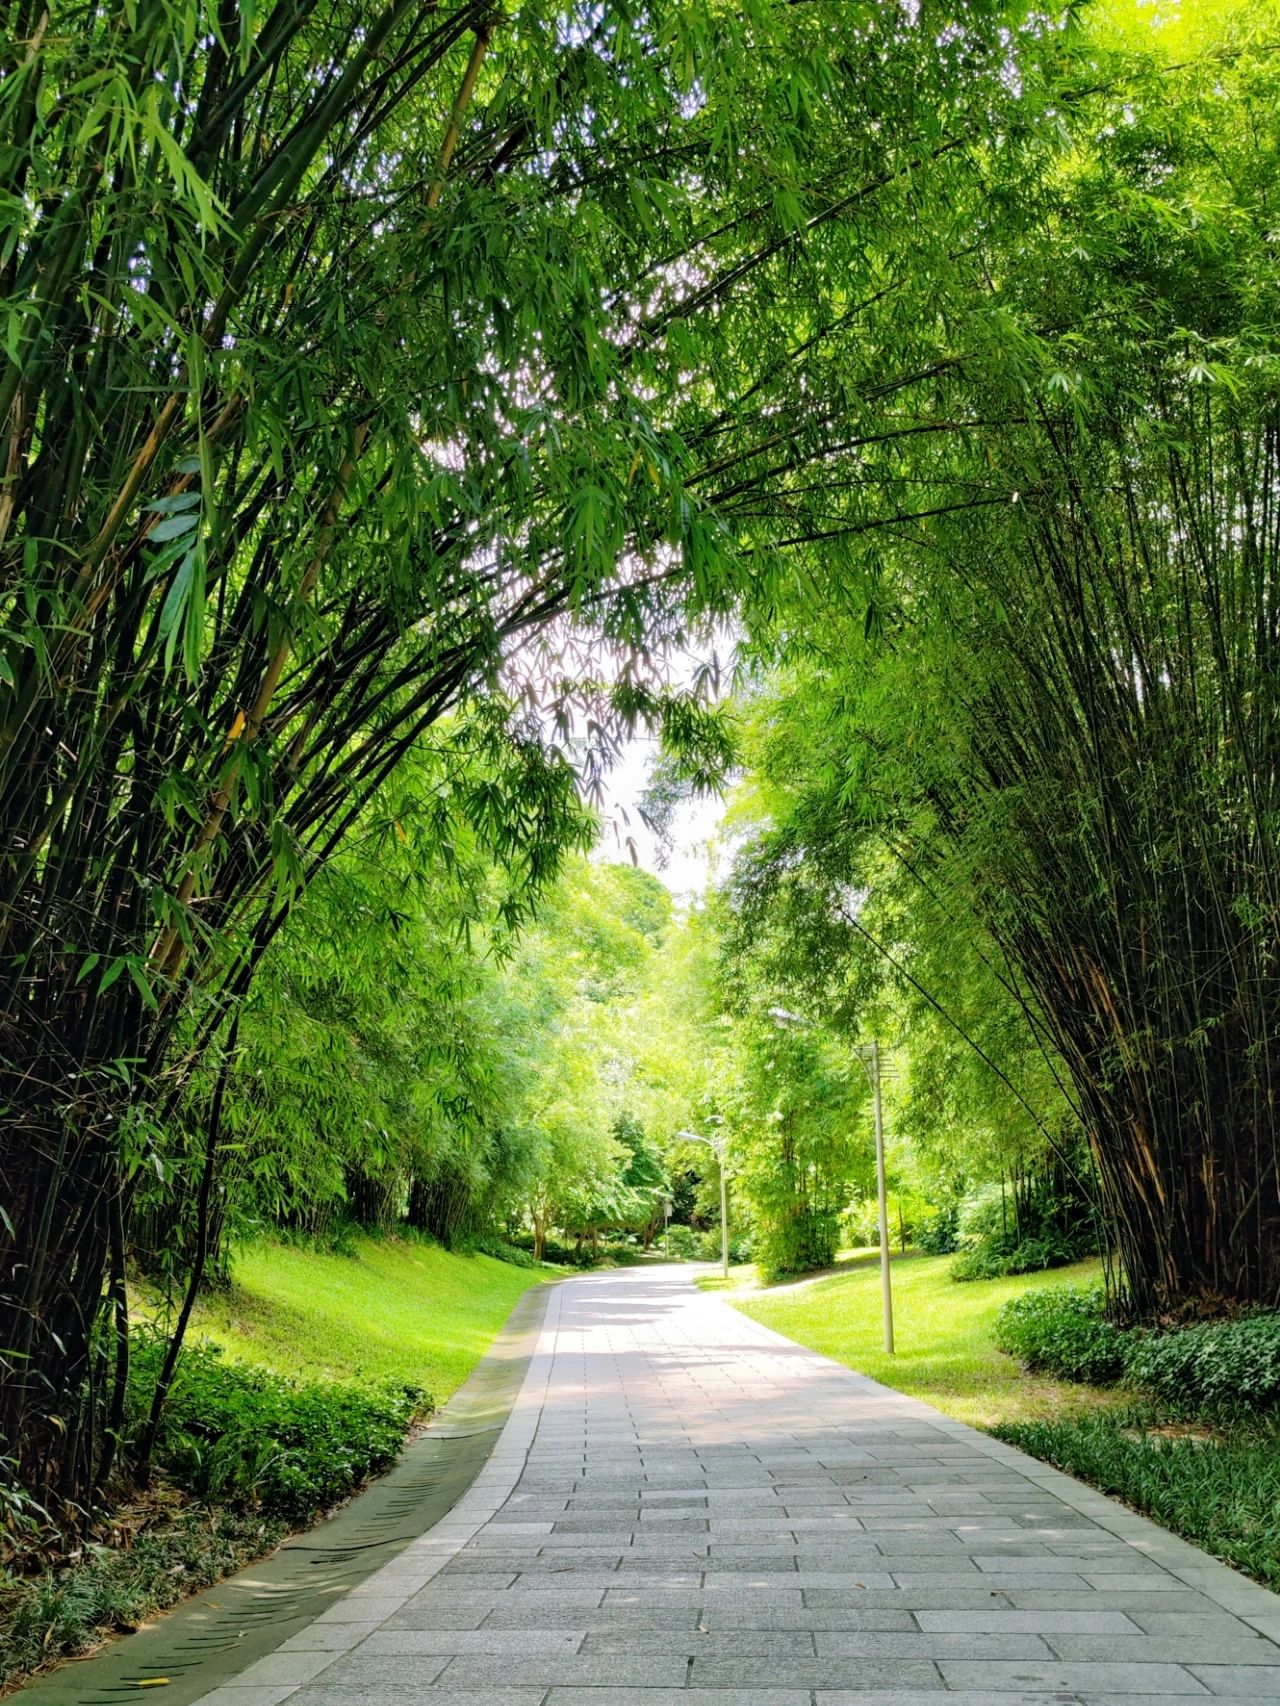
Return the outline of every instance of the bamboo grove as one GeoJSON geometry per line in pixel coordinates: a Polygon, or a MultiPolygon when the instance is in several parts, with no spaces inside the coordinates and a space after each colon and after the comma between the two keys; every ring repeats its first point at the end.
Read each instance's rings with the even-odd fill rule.
{"type": "MultiPolygon", "coordinates": [[[[446,714],[463,717],[491,753],[471,811],[493,855],[538,874],[552,863],[573,780],[559,737],[579,692],[593,721],[644,716],[696,733],[697,706],[664,704],[646,662],[741,586],[767,580],[769,529],[749,540],[734,515],[756,513],[752,444],[799,464],[819,453],[840,399],[778,438],[771,400],[794,389],[796,305],[838,337],[875,263],[861,229],[892,229],[947,171],[1000,92],[1001,49],[981,15],[939,38],[927,18],[881,32],[872,7],[561,10],[283,0],[268,9],[182,0],[107,9],[16,3],[7,8],[0,108],[4,170],[0,726],[0,1058],[4,1180],[1,1429],[30,1484],[82,1502],[110,1465],[119,1410],[129,1209],[140,1168],[164,1168],[164,1124],[213,1047],[230,1062],[237,1005],[289,906],[421,735],[446,714]],[[612,686],[593,693],[596,645],[607,646],[612,686]]],[[[207,1080],[206,1196],[212,1181],[226,1064],[207,1080]]]]}
{"type": "Polygon", "coordinates": [[[935,943],[972,943],[989,969],[988,1013],[1015,1016],[1056,1088],[1041,1090],[1033,1115],[1065,1097],[1092,1150],[1105,1226],[1126,1306],[1142,1318],[1280,1302],[1280,1139],[1276,1111],[1277,548],[1277,386],[1271,168],[1276,158],[1274,14],[1246,23],[1201,57],[1114,62],[1070,151],[1034,166],[1034,220],[1011,223],[1007,206],[974,235],[986,313],[965,323],[982,356],[959,364],[942,391],[949,416],[984,421],[980,435],[943,434],[859,478],[879,490],[895,479],[930,494],[940,513],[860,553],[852,586],[822,588],[823,627],[789,608],[772,632],[795,673],[772,682],[765,764],[782,796],[767,833],[742,856],[736,905],[748,941],[787,935],[786,963],[803,986],[857,992],[847,967],[879,955],[977,1049],[983,1016],[965,1013],[935,943]],[[904,888],[916,897],[905,912],[883,901],[904,888]]]}
{"type": "Polygon", "coordinates": [[[804,659],[806,714],[820,724],[842,893],[872,837],[983,922],[1014,995],[1063,1072],[1090,1137],[1133,1299],[1147,1309],[1210,1291],[1275,1302],[1274,831],[1275,415],[1271,12],[1171,61],[1121,35],[987,0],[592,6],[175,0],[101,8],[11,0],[0,53],[0,1343],[0,1432],[29,1486],[83,1507],[112,1467],[122,1391],[131,1213],[144,1171],[207,1202],[244,996],[292,908],[428,741],[449,782],[413,828],[447,861],[453,822],[509,873],[513,923],[581,833],[573,737],[597,750],[645,719],[696,767],[722,740],[704,702],[663,690],[663,660],[731,611],[762,656],[804,659]],[[178,1106],[199,1111],[199,1164],[169,1169],[178,1106]]]}

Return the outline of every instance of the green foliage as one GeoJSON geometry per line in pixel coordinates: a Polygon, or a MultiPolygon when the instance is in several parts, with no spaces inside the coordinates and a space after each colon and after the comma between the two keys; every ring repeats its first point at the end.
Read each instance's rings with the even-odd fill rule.
{"type": "MultiPolygon", "coordinates": [[[[0,1259],[43,1292],[0,1295],[0,1343],[13,1351],[0,1406],[34,1485],[97,1459],[86,1365],[110,1265],[123,1263],[111,1206],[124,1201],[174,1098],[228,1030],[293,903],[342,847],[404,757],[453,715],[494,761],[468,780],[465,817],[495,863],[537,890],[558,858],[575,791],[628,729],[645,723],[710,777],[724,770],[724,736],[702,693],[667,688],[665,664],[749,589],[765,592],[796,529],[820,531],[825,498],[773,492],[778,466],[821,469],[845,435],[848,395],[825,382],[866,335],[850,305],[883,288],[908,229],[941,260],[951,239],[919,216],[968,180],[961,144],[1009,94],[1002,8],[926,3],[882,32],[834,0],[813,11],[765,0],[737,9],[661,1],[575,21],[539,0],[497,19],[488,5],[215,6],[208,0],[87,11],[56,0],[44,28],[17,22],[0,43],[0,140],[10,187],[0,212],[0,865],[0,1101],[7,1108],[0,1259]]],[[[545,1096],[539,1140],[563,1159],[583,1134],[578,1084],[557,1110],[545,1096]]],[[[456,1185],[471,1190],[470,1152],[428,1183],[446,1226],[456,1185]]],[[[390,1193],[379,1175],[349,1181],[358,1209],[385,1220],[390,1193]]],[[[592,1219],[610,1170],[599,1165],[574,1207],[592,1219]]],[[[906,379],[917,351],[896,349],[887,365],[906,379]]]]}
{"type": "Polygon", "coordinates": [[[994,1340],[1001,1349],[1019,1358],[1030,1369],[1044,1370],[1067,1379],[1101,1385],[1113,1383],[1125,1373],[1128,1350],[1127,1335],[1107,1318],[1105,1295],[1101,1288],[1068,1287],[1051,1290],[1032,1289],[1006,1301],[995,1320],[994,1340]]]}
{"type": "MultiPolygon", "coordinates": [[[[304,1520],[348,1495],[365,1480],[395,1460],[412,1417],[431,1402],[429,1395],[414,1387],[381,1389],[333,1382],[295,1382],[269,1370],[228,1362],[216,1347],[194,1344],[183,1349],[157,1441],[156,1461],[178,1486],[205,1502],[241,1504],[296,1522],[304,1520]]],[[[146,1414],[165,1348],[165,1339],[148,1330],[139,1335],[131,1356],[131,1409],[137,1422],[146,1414]]]]}
{"type": "Polygon", "coordinates": [[[537,1266],[530,1250],[526,1250],[506,1240],[490,1235],[477,1235],[470,1240],[470,1249],[476,1253],[485,1255],[519,1268],[532,1269],[537,1266]]]}
{"type": "MultiPolygon", "coordinates": [[[[1095,1205],[1074,1171],[1058,1165],[1014,1181],[1011,1197],[1002,1178],[999,1189],[991,1185],[965,1199],[958,1207],[957,1230],[962,1252],[953,1264],[952,1277],[958,1281],[1040,1271],[1068,1265],[1097,1250],[1097,1217],[1095,1205]]],[[[1087,1165],[1081,1157],[1081,1171],[1087,1165]]]]}
{"type": "Polygon", "coordinates": [[[1140,1415],[1002,1423],[991,1428],[996,1436],[1115,1497],[1273,1589],[1280,1588],[1280,1432],[1272,1423],[1243,1423],[1207,1437],[1180,1435],[1140,1415]]]}
{"type": "Polygon", "coordinates": [[[1241,1412],[1263,1412],[1280,1407],[1280,1315],[1268,1314],[1194,1325],[1169,1332],[1148,1332],[1131,1334],[1126,1343],[1125,1368],[1127,1378],[1182,1414],[1218,1416],[1241,1412]]]}
{"type": "Polygon", "coordinates": [[[688,1225],[673,1223],[663,1233],[663,1248],[674,1260],[689,1261],[712,1258],[704,1255],[704,1236],[688,1225]]]}
{"type": "Polygon", "coordinates": [[[0,1582],[13,1557],[38,1549],[44,1539],[53,1537],[54,1531],[48,1513],[22,1485],[17,1473],[18,1465],[12,1457],[0,1455],[0,1582]]]}
{"type": "Polygon", "coordinates": [[[541,1255],[552,1227],[575,1238],[575,1257],[610,1231],[654,1229],[667,1188],[667,1170],[638,1105],[632,1008],[662,957],[671,899],[657,880],[628,866],[572,861],[505,967],[503,1036],[513,1062],[514,1090],[509,1118],[528,1154],[523,1205],[534,1228],[534,1254],[541,1255]]]}
{"type": "MultiPolygon", "coordinates": [[[[697,1260],[717,1262],[721,1261],[722,1249],[719,1227],[705,1231],[698,1239],[695,1248],[697,1260]]],[[[730,1264],[739,1265],[753,1261],[755,1246],[751,1235],[731,1234],[728,1243],[728,1256],[730,1264]]]]}
{"type": "Polygon", "coordinates": [[[957,1250],[959,1243],[958,1225],[959,1211],[955,1205],[939,1209],[917,1222],[914,1232],[914,1242],[917,1248],[927,1255],[945,1255],[957,1250]]]}
{"type": "Polygon", "coordinates": [[[990,1235],[971,1249],[962,1251],[952,1264],[951,1277],[958,1282],[1043,1271],[1069,1265],[1096,1251],[1096,1237],[1088,1227],[1065,1232],[1049,1226],[1040,1232],[1020,1237],[1014,1232],[990,1235]]]}
{"type": "MultiPolygon", "coordinates": [[[[822,547],[787,591],[751,614],[764,688],[753,700],[751,833],[737,863],[733,904],[742,935],[764,942],[801,999],[848,1035],[893,1035],[906,1062],[889,1125],[938,1166],[938,1197],[1060,1155],[1074,1165],[1085,1133],[1099,1165],[1101,1202],[1139,1309],[1150,1316],[1225,1297],[1273,1306],[1280,1293],[1274,1008],[1276,717],[1271,614],[1279,544],[1268,496],[1276,481],[1272,325],[1280,283],[1271,231],[1269,177],[1280,150],[1272,3],[1253,12],[1214,8],[1189,55],[1170,54],[1163,26],[1092,30],[1093,7],[1063,36],[1072,92],[1056,109],[1063,149],[1044,148],[1034,97],[979,173],[994,217],[957,215],[966,257],[933,275],[937,294],[920,312],[920,386],[858,416],[856,450],[828,473],[828,531],[849,553],[837,585],[822,547]],[[901,525],[862,532],[882,492],[897,495],[901,525]]],[[[901,303],[869,309],[867,387],[901,303]]]]}
{"type": "Polygon", "coordinates": [[[823,1210],[795,1202],[791,1192],[769,1192],[764,1201],[753,1245],[754,1258],[761,1277],[768,1281],[828,1269],[833,1265],[839,1245],[839,1211],[833,1208],[823,1210]]]}
{"type": "Polygon", "coordinates": [[[163,1515],[131,1535],[125,1547],[90,1543],[76,1561],[0,1587],[0,1687],[57,1659],[71,1656],[98,1639],[132,1629],[158,1611],[237,1570],[277,1545],[288,1532],[288,1523],[257,1512],[190,1507],[167,1519],[163,1515]]]}
{"type": "Polygon", "coordinates": [[[1201,1323],[1163,1332],[1121,1328],[1109,1319],[1102,1290],[1054,1290],[1027,1291],[1004,1306],[996,1322],[996,1343],[1032,1368],[1043,1368],[1067,1378],[1100,1384],[1120,1380],[1144,1390],[1178,1415],[1206,1418],[1263,1413],[1280,1406],[1280,1315],[1253,1315],[1234,1320],[1201,1323]]]}

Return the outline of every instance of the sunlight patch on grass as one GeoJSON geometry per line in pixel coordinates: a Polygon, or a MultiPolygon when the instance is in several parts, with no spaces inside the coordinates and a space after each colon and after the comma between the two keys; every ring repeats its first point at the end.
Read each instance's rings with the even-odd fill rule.
{"type": "Polygon", "coordinates": [[[351,1255],[263,1241],[235,1250],[231,1290],[211,1294],[201,1303],[192,1328],[195,1334],[223,1346],[229,1356],[298,1377],[407,1383],[425,1388],[437,1406],[451,1395],[476,1365],[522,1293],[546,1280],[545,1272],[519,1268],[486,1256],[456,1254],[423,1242],[356,1238],[351,1255]]]}
{"type": "Polygon", "coordinates": [[[896,1356],[888,1357],[883,1350],[878,1254],[858,1251],[835,1274],[764,1288],[749,1269],[733,1270],[729,1284],[698,1282],[758,1321],[804,1345],[976,1426],[1089,1412],[1118,1402],[1117,1395],[1024,1372],[1016,1360],[997,1350],[991,1338],[996,1313],[1006,1300],[1029,1288],[1086,1283],[1100,1275],[1100,1265],[1095,1258],[1058,1270],[987,1281],[956,1283],[948,1277],[952,1257],[894,1256],[893,1263],[896,1356]]]}

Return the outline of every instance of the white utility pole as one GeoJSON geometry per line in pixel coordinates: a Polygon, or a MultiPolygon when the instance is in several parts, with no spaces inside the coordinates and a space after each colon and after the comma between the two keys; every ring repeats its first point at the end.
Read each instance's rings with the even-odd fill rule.
{"type": "Polygon", "coordinates": [[[887,1354],[894,1355],[893,1305],[888,1224],[885,1155],[883,1125],[879,1039],[869,1044],[870,1074],[873,1088],[879,1231],[884,1347],[887,1354]]]}
{"type": "MultiPolygon", "coordinates": [[[[888,1226],[886,1177],[881,1084],[881,1057],[879,1041],[875,1040],[854,1051],[867,1067],[873,1092],[877,1186],[878,1226],[880,1254],[884,1348],[887,1354],[894,1355],[894,1337],[891,1262],[888,1226]]],[[[776,1023],[812,1028],[814,1022],[780,1007],[772,1007],[768,1012],[776,1023]]]]}

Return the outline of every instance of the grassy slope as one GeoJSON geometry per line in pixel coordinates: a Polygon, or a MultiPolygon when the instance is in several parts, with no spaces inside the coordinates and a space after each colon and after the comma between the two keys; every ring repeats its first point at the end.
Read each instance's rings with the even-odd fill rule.
{"type": "MultiPolygon", "coordinates": [[[[235,1252],[233,1287],[201,1304],[192,1331],[224,1346],[229,1356],[304,1378],[404,1382],[422,1387],[440,1404],[464,1381],[523,1292],[547,1279],[546,1271],[521,1269],[483,1256],[465,1257],[417,1242],[357,1239],[349,1256],[262,1241],[235,1252]]],[[[6,1583],[0,1579],[0,1693],[52,1660],[81,1651],[114,1629],[140,1621],[271,1549],[288,1530],[284,1521],[232,1509],[206,1509],[171,1493],[167,1501],[116,1514],[129,1544],[94,1547],[80,1567],[6,1583]]],[[[137,1298],[138,1314],[155,1313],[145,1298],[137,1298]]]]}
{"type": "Polygon", "coordinates": [[[231,1291],[211,1296],[197,1312],[195,1332],[224,1346],[229,1355],[295,1376],[401,1382],[422,1386],[439,1405],[461,1384],[502,1325],[520,1295],[546,1278],[545,1271],[519,1268],[485,1256],[463,1256],[421,1242],[355,1239],[352,1254],[326,1252],[263,1241],[235,1251],[231,1291]]]}
{"type": "Polygon", "coordinates": [[[844,1263],[843,1270],[827,1277],[766,1289],[747,1278],[722,1291],[725,1299],[774,1330],[900,1390],[920,1398],[972,1425],[1036,1419],[1092,1409],[1115,1400],[1113,1395],[1023,1372],[1017,1362],[995,1348],[990,1335],[1001,1303],[1028,1287],[1079,1283],[1096,1277],[1099,1263],[1092,1260],[1059,1270],[991,1281],[953,1282],[948,1276],[952,1258],[909,1255],[893,1260],[896,1356],[889,1358],[882,1349],[878,1255],[866,1252],[844,1263]]]}

